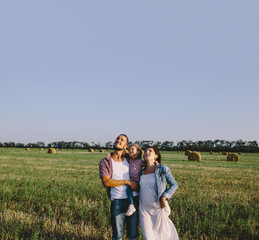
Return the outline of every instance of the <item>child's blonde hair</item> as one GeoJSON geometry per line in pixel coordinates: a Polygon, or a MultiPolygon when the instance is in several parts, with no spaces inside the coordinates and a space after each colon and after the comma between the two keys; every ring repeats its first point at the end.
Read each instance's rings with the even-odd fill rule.
{"type": "Polygon", "coordinates": [[[141,159],[142,155],[142,151],[141,147],[137,144],[131,144],[129,147],[130,150],[130,147],[134,147],[132,146],[136,147],[137,151],[139,151],[139,153],[137,157],[137,159],[141,159]]]}

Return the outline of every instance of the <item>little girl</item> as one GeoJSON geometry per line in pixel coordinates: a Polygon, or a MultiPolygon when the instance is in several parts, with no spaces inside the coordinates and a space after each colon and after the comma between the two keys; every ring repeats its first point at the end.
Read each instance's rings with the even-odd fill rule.
{"type": "MultiPolygon", "coordinates": [[[[136,144],[133,144],[129,146],[129,170],[130,180],[134,181],[138,183],[139,183],[140,178],[140,174],[142,169],[145,165],[145,163],[141,158],[142,151],[140,146],[136,144]]],[[[127,187],[126,191],[128,196],[129,202],[129,206],[126,212],[126,216],[131,216],[136,210],[133,200],[133,195],[132,191],[130,187],[127,187]]]]}

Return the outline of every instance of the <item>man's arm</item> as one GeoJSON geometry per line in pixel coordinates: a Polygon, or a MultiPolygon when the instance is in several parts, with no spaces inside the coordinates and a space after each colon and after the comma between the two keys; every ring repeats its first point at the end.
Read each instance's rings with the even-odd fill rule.
{"type": "Polygon", "coordinates": [[[106,187],[116,187],[120,186],[125,185],[129,186],[133,191],[134,189],[134,191],[138,189],[138,184],[136,182],[128,180],[116,180],[112,179],[108,176],[105,176],[101,177],[103,185],[106,187]]]}

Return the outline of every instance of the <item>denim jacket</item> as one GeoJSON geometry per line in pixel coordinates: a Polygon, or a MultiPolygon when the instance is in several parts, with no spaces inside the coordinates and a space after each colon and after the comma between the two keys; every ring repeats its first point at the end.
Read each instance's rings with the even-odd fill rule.
{"type": "MultiPolygon", "coordinates": [[[[161,196],[165,196],[169,201],[172,197],[172,196],[177,189],[178,187],[178,185],[171,172],[169,168],[165,165],[161,164],[157,164],[156,167],[155,173],[157,185],[158,193],[158,198],[159,200],[161,196]],[[167,182],[169,185],[168,189],[167,187],[167,182]]],[[[144,170],[142,170],[141,175],[144,174],[144,170]]]]}

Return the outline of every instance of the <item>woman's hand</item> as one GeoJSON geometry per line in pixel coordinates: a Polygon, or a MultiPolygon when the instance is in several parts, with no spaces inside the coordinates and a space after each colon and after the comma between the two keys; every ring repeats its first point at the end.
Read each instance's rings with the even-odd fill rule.
{"type": "Polygon", "coordinates": [[[166,202],[167,200],[165,196],[162,196],[160,199],[160,206],[162,209],[166,207],[166,202]]]}

